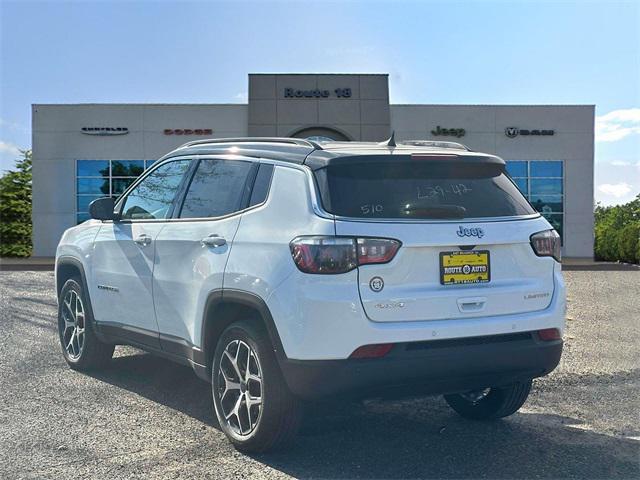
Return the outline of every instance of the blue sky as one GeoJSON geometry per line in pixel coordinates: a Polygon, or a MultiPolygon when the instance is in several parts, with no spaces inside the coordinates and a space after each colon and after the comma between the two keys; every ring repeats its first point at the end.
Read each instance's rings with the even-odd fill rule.
{"type": "Polygon", "coordinates": [[[353,72],[390,73],[391,103],[596,104],[596,199],[607,204],[629,201],[640,191],[640,2],[426,2],[265,2],[100,1],[70,2],[0,1],[1,58],[0,63],[0,169],[9,168],[18,148],[30,147],[30,104],[35,103],[129,102],[200,103],[245,102],[248,72],[353,72]]]}

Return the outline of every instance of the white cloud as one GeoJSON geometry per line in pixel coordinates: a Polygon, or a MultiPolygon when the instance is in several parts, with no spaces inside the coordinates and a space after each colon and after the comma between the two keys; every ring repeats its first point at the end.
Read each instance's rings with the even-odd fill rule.
{"type": "Polygon", "coordinates": [[[596,187],[594,192],[595,200],[604,205],[613,205],[626,203],[634,199],[640,192],[640,162],[634,158],[614,158],[614,159],[598,162],[594,164],[595,182],[596,187]]]}
{"type": "Polygon", "coordinates": [[[616,167],[623,167],[615,170],[620,170],[626,172],[634,171],[632,170],[628,170],[627,167],[636,168],[634,169],[640,170],[640,161],[634,162],[635,161],[618,160],[614,160],[609,162],[604,162],[608,165],[616,167]]]}
{"type": "Polygon", "coordinates": [[[640,134],[640,108],[625,109],[615,110],[606,114],[596,117],[595,124],[595,140],[598,142],[614,142],[622,139],[630,135],[640,134]]]}
{"type": "Polygon", "coordinates": [[[20,154],[20,149],[16,146],[10,143],[6,142],[0,140],[0,153],[4,155],[16,155],[16,156],[20,154]]]}
{"type": "Polygon", "coordinates": [[[240,101],[243,102],[247,102],[248,100],[248,96],[247,92],[238,92],[234,97],[235,99],[240,101]]]}
{"type": "Polygon", "coordinates": [[[630,193],[632,189],[631,185],[625,182],[615,184],[611,184],[607,183],[599,185],[597,188],[601,193],[618,198],[623,197],[630,193]]]}

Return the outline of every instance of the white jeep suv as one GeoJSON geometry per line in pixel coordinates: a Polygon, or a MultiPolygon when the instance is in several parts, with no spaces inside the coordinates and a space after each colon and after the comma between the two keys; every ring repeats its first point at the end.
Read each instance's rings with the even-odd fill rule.
{"type": "Polygon", "coordinates": [[[191,366],[200,377],[212,382],[213,402],[220,426],[237,449],[261,452],[283,444],[295,435],[304,400],[441,393],[456,412],[470,419],[494,419],[514,414],[526,400],[534,377],[546,375],[556,367],[561,356],[566,294],[560,266],[560,238],[547,221],[527,202],[507,175],[503,159],[448,142],[321,143],[287,138],[212,139],[188,143],[163,157],[116,200],[104,197],[91,203],[91,220],[65,231],[56,254],[59,336],[65,358],[71,368],[82,370],[106,365],[118,344],[131,345],[191,366]]]}

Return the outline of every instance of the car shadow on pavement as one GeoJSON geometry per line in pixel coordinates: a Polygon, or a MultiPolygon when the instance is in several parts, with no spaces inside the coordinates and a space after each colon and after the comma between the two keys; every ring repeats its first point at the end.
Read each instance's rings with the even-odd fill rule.
{"type": "Polygon", "coordinates": [[[118,351],[123,347],[117,347],[116,354],[109,367],[102,370],[88,373],[92,377],[118,387],[135,393],[150,400],[181,412],[208,425],[219,428],[213,411],[210,384],[198,378],[190,367],[177,364],[171,361],[127,347],[127,355],[123,355],[118,351]]]}
{"type": "MultiPolygon", "coordinates": [[[[464,420],[452,412],[441,397],[426,397],[412,400],[385,402],[372,400],[359,404],[340,405],[320,404],[309,410],[299,436],[289,450],[275,453],[251,455],[254,460],[293,477],[346,478],[638,478],[640,474],[640,442],[624,437],[600,434],[584,428],[577,419],[552,414],[526,413],[519,413],[507,419],[494,422],[475,422],[464,420]]],[[[114,357],[111,368],[90,374],[95,378],[137,394],[190,416],[208,425],[219,428],[212,408],[210,385],[196,377],[188,367],[136,351],[133,355],[114,357]]]]}
{"type": "Polygon", "coordinates": [[[304,429],[294,449],[286,453],[255,456],[257,460],[295,477],[348,478],[636,478],[640,471],[638,459],[640,443],[627,439],[597,434],[578,429],[581,423],[571,418],[548,414],[519,413],[509,419],[493,422],[473,422],[462,419],[451,411],[441,397],[426,397],[394,403],[368,402],[363,409],[348,416],[320,416],[311,421],[316,426],[304,429]]]}

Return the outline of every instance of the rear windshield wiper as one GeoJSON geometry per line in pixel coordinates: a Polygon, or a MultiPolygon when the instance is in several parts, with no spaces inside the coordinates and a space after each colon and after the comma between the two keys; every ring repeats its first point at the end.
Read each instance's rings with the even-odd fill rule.
{"type": "Polygon", "coordinates": [[[434,205],[428,206],[424,205],[420,205],[420,203],[415,203],[413,204],[406,204],[402,209],[402,213],[406,216],[424,218],[449,219],[460,219],[465,218],[466,212],[466,208],[456,205],[434,205]]]}

